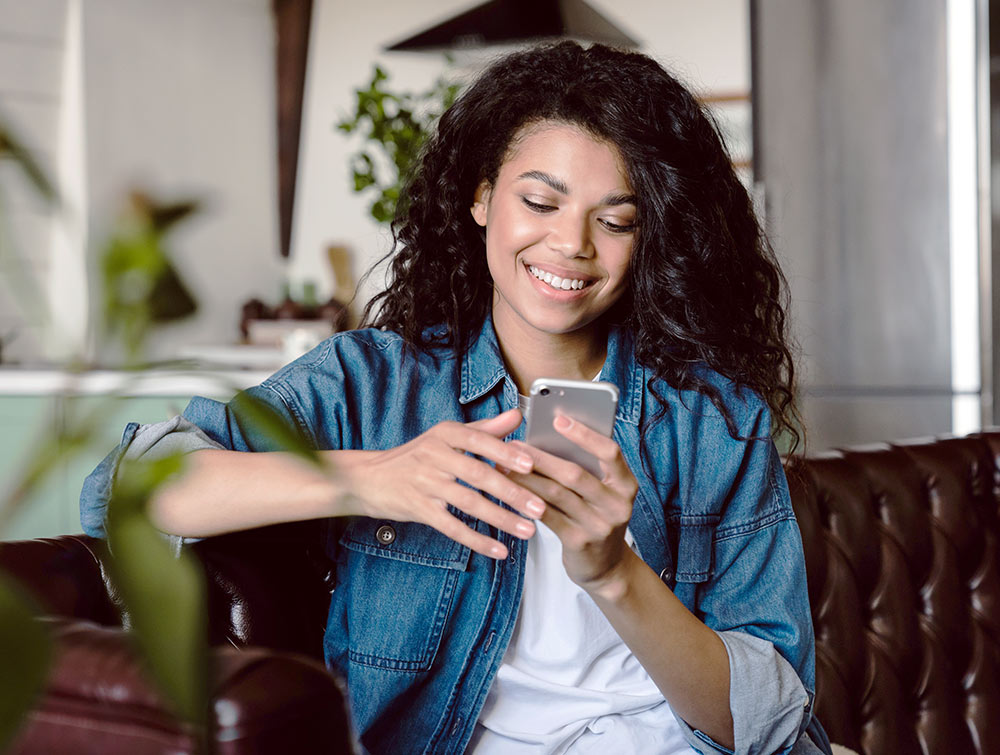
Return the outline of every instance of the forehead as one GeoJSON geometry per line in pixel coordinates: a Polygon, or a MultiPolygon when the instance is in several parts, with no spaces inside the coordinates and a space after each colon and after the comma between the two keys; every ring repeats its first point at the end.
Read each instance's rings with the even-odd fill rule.
{"type": "Polygon", "coordinates": [[[524,169],[538,169],[585,174],[592,179],[598,179],[604,182],[617,182],[623,188],[629,188],[626,166],[620,151],[614,143],[594,135],[576,125],[555,121],[542,121],[525,125],[515,133],[501,163],[500,174],[510,178],[512,172],[524,169]]]}

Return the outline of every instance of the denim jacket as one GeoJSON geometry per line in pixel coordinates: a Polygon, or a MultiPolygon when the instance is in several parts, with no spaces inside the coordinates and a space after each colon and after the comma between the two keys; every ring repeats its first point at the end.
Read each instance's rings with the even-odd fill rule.
{"type": "MultiPolygon", "coordinates": [[[[732,712],[737,753],[829,753],[829,742],[811,712],[814,693],[814,643],[801,542],[779,457],[769,436],[770,418],[766,405],[751,391],[737,392],[729,381],[708,373],[747,440],[733,440],[719,411],[704,395],[659,386],[669,411],[654,423],[658,403],[651,390],[652,373],[635,361],[630,334],[613,329],[600,379],[614,383],[621,393],[613,435],[639,484],[630,525],[639,554],[690,611],[721,636],[729,656],[732,712]]],[[[526,544],[452,508],[469,525],[506,543],[510,554],[503,562],[485,558],[425,525],[357,517],[339,523],[327,546],[338,567],[324,641],[325,662],[347,680],[355,726],[369,752],[463,753],[515,626],[524,576],[526,544]]],[[[518,391],[502,360],[490,318],[464,355],[441,349],[429,354],[407,350],[398,334],[371,329],[338,333],[249,391],[299,427],[317,449],[385,449],[398,446],[444,420],[466,422],[491,417],[518,404],[518,391]]],[[[128,425],[122,442],[86,480],[81,497],[81,517],[87,533],[101,536],[107,502],[118,461],[163,449],[219,447],[242,451],[273,450],[272,444],[242,421],[238,405],[194,397],[181,417],[155,426],[128,425]]],[[[700,753],[731,753],[726,749],[679,720],[689,742],[700,753]]],[[[523,438],[524,424],[510,438],[523,438]]]]}

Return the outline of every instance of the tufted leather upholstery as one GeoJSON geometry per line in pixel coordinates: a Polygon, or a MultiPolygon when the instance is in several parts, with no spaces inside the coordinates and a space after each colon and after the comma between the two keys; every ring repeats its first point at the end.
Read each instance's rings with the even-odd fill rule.
{"type": "MultiPolygon", "coordinates": [[[[793,503],[803,537],[817,647],[817,714],[833,740],[866,755],[1000,755],[1000,431],[971,437],[850,449],[786,463],[793,503]]],[[[349,746],[343,702],[335,681],[320,664],[329,579],[314,528],[308,522],[212,538],[192,546],[205,567],[209,585],[210,637],[217,647],[216,704],[219,752],[337,752],[349,746]]],[[[144,685],[122,641],[117,601],[104,578],[102,543],[80,535],[0,545],[0,567],[26,584],[63,623],[56,629],[62,651],[46,696],[30,720],[15,752],[53,752],[52,743],[72,744],[72,752],[191,751],[190,738],[161,712],[159,700],[144,685]],[[134,704],[114,707],[123,695],[134,704]]]]}
{"type": "MultiPolygon", "coordinates": [[[[292,524],[207,539],[190,546],[206,573],[214,724],[214,752],[222,754],[286,752],[305,753],[343,753],[355,751],[343,689],[322,663],[322,640],[329,594],[322,562],[314,559],[319,546],[314,525],[292,524]]],[[[171,715],[157,691],[150,684],[121,627],[129,622],[106,575],[104,542],[80,535],[0,544],[0,569],[19,580],[42,603],[55,637],[56,654],[44,695],[11,746],[12,755],[35,753],[188,753],[198,751],[192,733],[171,715]]]]}
{"type": "Polygon", "coordinates": [[[985,433],[977,437],[905,443],[835,452],[819,457],[789,460],[786,468],[806,553],[809,588],[817,640],[817,712],[832,740],[868,755],[923,753],[992,755],[1000,753],[1000,564],[998,514],[1000,494],[1000,433],[985,433]]]}

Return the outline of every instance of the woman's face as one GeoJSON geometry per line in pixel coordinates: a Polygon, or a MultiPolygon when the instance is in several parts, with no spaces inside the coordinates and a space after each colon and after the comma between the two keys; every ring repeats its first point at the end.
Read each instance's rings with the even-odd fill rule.
{"type": "Polygon", "coordinates": [[[597,139],[575,126],[554,122],[528,125],[516,138],[492,188],[485,183],[477,190],[472,212],[475,221],[486,229],[487,262],[494,282],[493,318],[498,333],[566,334],[581,331],[605,313],[624,293],[635,231],[636,205],[620,153],[614,145],[597,139]]]}

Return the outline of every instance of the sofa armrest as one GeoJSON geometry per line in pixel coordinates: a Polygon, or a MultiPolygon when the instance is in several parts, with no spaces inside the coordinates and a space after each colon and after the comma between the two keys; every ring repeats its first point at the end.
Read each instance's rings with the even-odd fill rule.
{"type": "Polygon", "coordinates": [[[59,537],[20,541],[0,542],[0,571],[14,578],[36,598],[47,616],[83,619],[104,625],[120,625],[115,603],[110,594],[103,561],[107,550],[103,541],[84,535],[68,535],[59,537]]]}
{"type": "MultiPolygon", "coordinates": [[[[191,731],[172,716],[156,689],[149,682],[126,634],[120,629],[83,622],[57,622],[53,624],[56,654],[45,692],[13,742],[11,753],[58,752],[91,753],[126,753],[195,752],[196,744],[191,731]]],[[[301,752],[352,752],[354,739],[347,716],[344,690],[338,680],[321,664],[303,656],[255,648],[240,650],[221,646],[213,649],[211,658],[213,739],[216,753],[301,752]]]]}
{"type": "MultiPolygon", "coordinates": [[[[190,552],[202,563],[206,580],[210,644],[240,647],[253,645],[300,653],[320,659],[333,572],[323,553],[322,522],[301,522],[254,529],[200,540],[189,546],[190,552]]],[[[109,558],[105,541],[82,535],[69,535],[54,538],[0,543],[0,570],[18,580],[41,604],[46,616],[87,620],[102,625],[121,626],[123,606],[107,576],[105,561],[109,558]]]]}

